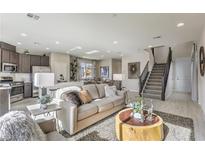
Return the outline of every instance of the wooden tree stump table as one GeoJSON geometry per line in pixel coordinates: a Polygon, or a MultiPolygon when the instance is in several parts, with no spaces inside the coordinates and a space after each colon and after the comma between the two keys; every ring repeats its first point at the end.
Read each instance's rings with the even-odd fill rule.
{"type": "Polygon", "coordinates": [[[153,116],[153,120],[151,122],[146,120],[143,122],[141,122],[133,117],[131,114],[132,113],[132,109],[128,108],[121,111],[116,115],[115,120],[116,133],[118,140],[125,141],[160,141],[164,139],[163,122],[162,118],[159,116],[155,114],[151,115],[153,116]]]}

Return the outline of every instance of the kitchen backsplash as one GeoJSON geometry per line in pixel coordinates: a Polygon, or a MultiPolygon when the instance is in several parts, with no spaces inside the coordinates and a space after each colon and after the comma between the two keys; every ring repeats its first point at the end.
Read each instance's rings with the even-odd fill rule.
{"type": "Polygon", "coordinates": [[[31,82],[31,74],[29,73],[6,73],[0,72],[0,77],[5,76],[13,77],[14,81],[18,81],[31,82]]]}

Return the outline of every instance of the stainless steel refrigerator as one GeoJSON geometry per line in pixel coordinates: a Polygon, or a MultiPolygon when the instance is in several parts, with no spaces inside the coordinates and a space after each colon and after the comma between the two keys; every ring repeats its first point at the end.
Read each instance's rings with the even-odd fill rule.
{"type": "Polygon", "coordinates": [[[38,93],[39,91],[38,87],[35,87],[34,84],[34,74],[37,73],[50,73],[51,72],[51,68],[46,66],[32,66],[32,97],[38,97],[38,93]]]}

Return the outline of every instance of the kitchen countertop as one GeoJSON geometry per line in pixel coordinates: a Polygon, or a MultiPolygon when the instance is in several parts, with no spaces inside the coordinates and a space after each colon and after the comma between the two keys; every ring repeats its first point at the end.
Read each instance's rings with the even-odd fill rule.
{"type": "Polygon", "coordinates": [[[10,87],[1,87],[0,85],[0,90],[4,90],[8,89],[8,90],[12,88],[10,87]]]}
{"type": "Polygon", "coordinates": [[[0,90],[4,90],[9,89],[7,90],[11,89],[11,86],[5,85],[1,85],[0,83],[0,90]]]}

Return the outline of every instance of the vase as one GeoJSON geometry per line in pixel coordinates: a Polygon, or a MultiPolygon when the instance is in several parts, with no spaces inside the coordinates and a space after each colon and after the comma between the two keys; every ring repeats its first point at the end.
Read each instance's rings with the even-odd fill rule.
{"type": "Polygon", "coordinates": [[[143,118],[141,117],[143,116],[139,113],[134,113],[134,116],[133,114],[134,118],[139,119],[143,118]]]}
{"type": "Polygon", "coordinates": [[[41,104],[41,108],[43,109],[47,109],[48,105],[47,107],[47,104],[41,104]]]}

